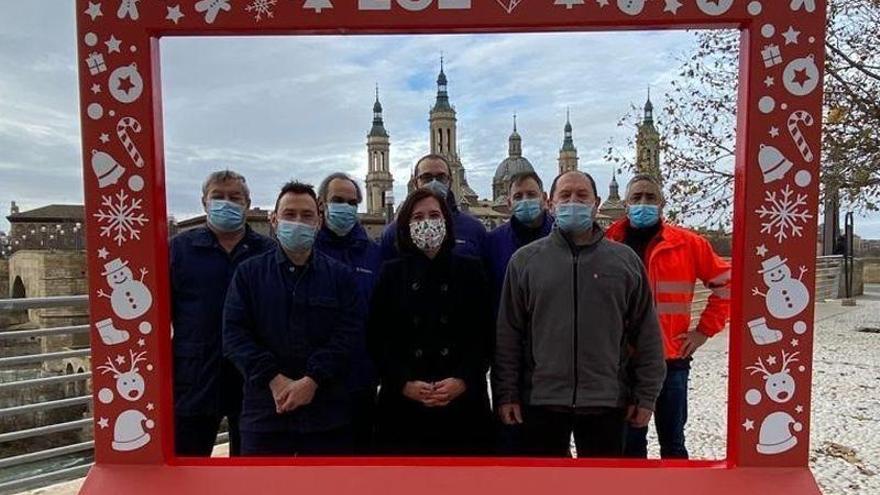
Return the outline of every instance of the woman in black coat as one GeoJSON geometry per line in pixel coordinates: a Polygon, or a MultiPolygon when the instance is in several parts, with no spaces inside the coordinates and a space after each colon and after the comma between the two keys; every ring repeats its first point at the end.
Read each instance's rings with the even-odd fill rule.
{"type": "Polygon", "coordinates": [[[492,303],[488,282],[479,260],[453,254],[454,238],[450,213],[442,197],[427,189],[419,189],[411,194],[401,208],[397,220],[397,236],[400,258],[385,263],[373,295],[367,333],[370,351],[380,375],[380,389],[378,402],[377,441],[382,452],[391,455],[478,455],[491,453],[492,418],[488,396],[486,375],[492,353],[493,332],[492,303]]]}

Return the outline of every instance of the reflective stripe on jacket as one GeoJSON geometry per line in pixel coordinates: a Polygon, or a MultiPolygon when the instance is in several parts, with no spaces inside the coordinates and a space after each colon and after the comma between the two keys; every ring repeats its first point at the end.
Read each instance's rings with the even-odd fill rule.
{"type": "MultiPolygon", "coordinates": [[[[689,230],[664,223],[656,238],[649,244],[645,254],[645,259],[656,308],[663,332],[664,347],[667,359],[680,358],[681,342],[674,337],[691,330],[691,313],[696,282],[700,281],[711,291],[708,302],[696,325],[696,330],[710,337],[716,335],[725,328],[729,316],[731,271],[729,263],[718,256],[705,238],[689,230]]],[[[609,238],[619,242],[624,242],[629,224],[628,219],[624,218],[614,223],[605,233],[609,238]]]]}

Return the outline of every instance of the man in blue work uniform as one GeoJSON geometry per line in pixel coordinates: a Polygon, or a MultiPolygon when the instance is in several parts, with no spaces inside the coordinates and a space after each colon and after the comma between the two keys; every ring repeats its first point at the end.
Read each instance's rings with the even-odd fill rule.
{"type": "Polygon", "coordinates": [[[488,234],[486,245],[486,264],[494,290],[496,310],[509,260],[518,249],[534,241],[547,236],[551,232],[554,220],[547,210],[547,195],[543,188],[543,182],[535,172],[523,172],[511,176],[508,205],[512,214],[510,221],[500,226],[488,234]]]}
{"type": "MultiPolygon", "coordinates": [[[[446,199],[447,204],[451,210],[455,236],[455,245],[453,253],[478,258],[482,258],[485,249],[486,229],[480,221],[472,216],[459,210],[454,194],[451,190],[452,179],[450,163],[441,155],[431,154],[423,157],[416,162],[412,180],[418,188],[427,187],[446,199]]],[[[383,260],[395,259],[398,255],[396,243],[396,221],[388,225],[383,233],[381,245],[383,260]]]]}
{"type": "Polygon", "coordinates": [[[210,456],[223,417],[228,420],[231,455],[238,455],[240,447],[239,420],[242,380],[234,366],[221,356],[222,309],[229,281],[240,262],[271,249],[271,240],[254,232],[245,222],[250,202],[249,190],[243,176],[227,170],[212,173],[205,181],[202,190],[202,202],[206,215],[206,226],[186,231],[173,238],[170,244],[170,268],[173,338],[175,437],[175,452],[181,456],[210,456]]]}
{"type": "MultiPolygon", "coordinates": [[[[343,173],[333,173],[326,177],[319,186],[318,194],[319,206],[324,220],[315,243],[315,249],[337,260],[353,269],[359,291],[364,301],[369,301],[381,267],[382,261],[379,245],[371,240],[358,219],[358,206],[363,200],[360,186],[349,176],[343,173]]],[[[348,383],[352,401],[352,429],[355,453],[368,455],[372,450],[373,430],[375,422],[376,397],[378,382],[374,366],[366,351],[365,336],[359,335],[352,353],[351,371],[348,383]]],[[[367,314],[362,314],[362,320],[366,321],[367,314]]]]}
{"type": "Polygon", "coordinates": [[[316,194],[311,186],[297,182],[285,184],[279,195],[270,220],[279,243],[274,249],[239,266],[230,285],[224,310],[223,353],[241,370],[245,384],[241,419],[242,455],[341,455],[351,452],[350,399],[346,384],[352,351],[358,336],[363,334],[363,301],[357,288],[352,269],[313,249],[314,241],[321,224],[316,194]]]}
{"type": "MultiPolygon", "coordinates": [[[[536,240],[547,236],[551,232],[554,220],[547,210],[547,195],[543,188],[543,182],[535,172],[522,172],[511,176],[507,202],[512,215],[509,221],[489,233],[487,238],[485,262],[493,289],[493,305],[497,316],[498,306],[508,264],[514,253],[520,248],[536,240]]],[[[498,454],[503,455],[516,455],[522,453],[522,425],[505,425],[499,421],[498,454]]]]}

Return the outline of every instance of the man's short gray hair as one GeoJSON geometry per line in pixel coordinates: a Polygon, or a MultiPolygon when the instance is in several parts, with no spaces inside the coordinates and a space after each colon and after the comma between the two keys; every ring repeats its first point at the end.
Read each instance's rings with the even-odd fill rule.
{"type": "Polygon", "coordinates": [[[352,183],[356,190],[356,199],[359,205],[363,199],[361,187],[352,177],[345,173],[341,172],[337,172],[329,175],[319,184],[318,195],[320,201],[326,203],[329,186],[332,181],[337,179],[346,180],[352,183]]]}
{"type": "Polygon", "coordinates": [[[231,180],[238,181],[241,185],[244,194],[247,201],[250,201],[250,192],[245,177],[236,172],[227,169],[225,170],[212,172],[205,180],[202,186],[202,190],[203,198],[207,197],[208,189],[214,184],[223,183],[231,180]]]}
{"type": "Polygon", "coordinates": [[[662,185],[658,179],[653,175],[645,173],[638,173],[629,180],[626,187],[625,193],[625,197],[628,198],[631,187],[635,184],[639,182],[645,181],[650,183],[656,186],[659,192],[661,199],[664,199],[664,195],[662,185]]]}

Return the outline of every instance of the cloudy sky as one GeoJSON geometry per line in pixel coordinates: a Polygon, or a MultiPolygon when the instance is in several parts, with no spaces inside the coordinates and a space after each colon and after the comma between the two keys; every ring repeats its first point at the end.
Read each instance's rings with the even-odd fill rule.
{"type": "MultiPolygon", "coordinates": [[[[169,209],[179,219],[198,213],[200,179],[213,169],[232,168],[248,176],[256,205],[270,205],[279,185],[290,177],[316,183],[327,173],[342,170],[362,179],[366,172],[365,136],[371,125],[374,88],[378,84],[392,143],[391,158],[397,198],[403,197],[410,166],[428,147],[427,116],[435,95],[440,53],[445,54],[451,101],[458,110],[460,151],[472,187],[483,197],[491,197],[491,180],[496,166],[506,155],[513,114],[517,114],[524,152],[541,175],[549,179],[555,173],[566,110],[569,106],[582,168],[592,172],[605,192],[612,170],[602,157],[610,139],[622,144],[635,128],[617,128],[619,118],[644,100],[647,86],[652,85],[655,104],[662,104],[662,94],[694,41],[692,32],[650,32],[456,36],[200,38],[167,38],[162,41],[163,86],[169,209]]],[[[74,11],[71,0],[31,0],[7,3],[0,18],[0,142],[0,208],[5,216],[11,200],[28,209],[48,203],[82,202],[74,11]]],[[[861,220],[860,232],[867,237],[880,237],[880,218],[861,220]]],[[[3,217],[0,230],[9,228],[3,217]]]]}

